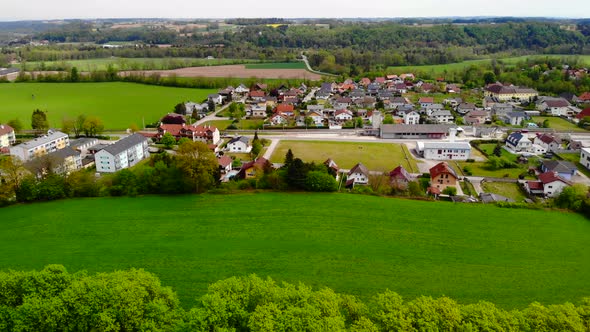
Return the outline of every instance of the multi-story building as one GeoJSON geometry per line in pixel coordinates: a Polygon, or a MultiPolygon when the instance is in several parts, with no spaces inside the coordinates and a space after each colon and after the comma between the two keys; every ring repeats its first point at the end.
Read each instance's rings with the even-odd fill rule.
{"type": "Polygon", "coordinates": [[[529,101],[538,96],[538,92],[536,90],[529,88],[510,85],[511,86],[507,86],[500,84],[490,84],[485,88],[484,93],[484,97],[490,97],[495,98],[500,101],[518,100],[521,101],[529,101]]]}
{"type": "Polygon", "coordinates": [[[466,160],[470,158],[472,148],[468,142],[418,142],[418,149],[420,153],[425,159],[432,160],[466,160]]]}
{"type": "Polygon", "coordinates": [[[8,125],[4,125],[0,124],[0,148],[7,148],[14,144],[16,139],[14,129],[8,125]]]}
{"type": "Polygon", "coordinates": [[[142,160],[149,157],[148,146],[148,140],[140,134],[133,134],[114,143],[101,150],[95,154],[95,162],[97,172],[104,173],[111,173],[116,172],[122,169],[128,168],[133,166],[142,160]]]}
{"type": "Polygon", "coordinates": [[[51,153],[69,146],[69,138],[67,134],[57,131],[53,131],[49,130],[47,135],[33,139],[33,140],[14,146],[10,148],[10,154],[19,158],[24,161],[28,161],[41,156],[51,153]]]}

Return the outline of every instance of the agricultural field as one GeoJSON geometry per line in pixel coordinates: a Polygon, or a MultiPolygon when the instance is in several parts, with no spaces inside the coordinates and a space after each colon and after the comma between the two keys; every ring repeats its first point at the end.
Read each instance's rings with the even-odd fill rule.
{"type": "MultiPolygon", "coordinates": [[[[308,71],[303,68],[296,69],[288,68],[249,68],[245,65],[225,65],[221,66],[191,67],[171,70],[151,71],[139,71],[148,75],[156,73],[163,77],[168,77],[172,76],[181,77],[209,77],[216,78],[220,77],[241,78],[258,78],[263,79],[267,78],[274,79],[290,79],[321,80],[322,76],[308,71]]],[[[123,74],[132,73],[137,73],[137,71],[130,71],[123,74]]]]}
{"type": "Polygon", "coordinates": [[[488,193],[492,193],[504,196],[505,197],[513,199],[516,202],[522,202],[526,199],[526,195],[517,183],[490,182],[485,182],[482,186],[483,190],[488,193]]]}
{"type": "Polygon", "coordinates": [[[590,222],[578,214],[520,209],[502,209],[486,205],[462,205],[440,202],[426,202],[347,194],[314,194],[256,193],[258,194],[162,196],[79,199],[14,206],[0,209],[0,265],[4,269],[24,270],[41,269],[48,264],[63,264],[70,272],[85,269],[91,272],[135,268],[143,268],[158,275],[164,285],[170,285],[179,295],[183,306],[190,307],[212,282],[232,276],[256,275],[294,283],[302,282],[317,288],[330,287],[339,292],[356,295],[366,300],[385,289],[397,292],[409,300],[421,295],[448,296],[462,303],[474,303],[484,299],[505,308],[522,308],[535,300],[545,304],[575,302],[590,295],[590,251],[586,249],[590,239],[590,222]]]}
{"type": "Polygon", "coordinates": [[[360,161],[371,171],[390,171],[400,165],[404,166],[409,172],[418,172],[418,168],[416,162],[413,158],[410,153],[406,151],[409,159],[405,159],[404,151],[405,145],[401,144],[385,143],[330,142],[321,141],[295,141],[281,140],[274,152],[271,158],[271,162],[278,163],[282,163],[288,150],[291,149],[295,157],[301,159],[306,162],[311,162],[322,163],[331,157],[342,169],[350,169],[360,161]]]}
{"type": "Polygon", "coordinates": [[[285,63],[267,63],[251,64],[247,64],[245,65],[246,69],[302,69],[306,69],[305,63],[301,62],[289,62],[285,63]]]}
{"type": "Polygon", "coordinates": [[[184,58],[120,58],[115,57],[111,58],[105,58],[78,60],[48,61],[44,62],[28,62],[16,66],[20,68],[25,68],[30,71],[57,70],[66,70],[72,67],[76,67],[79,71],[84,72],[99,70],[106,70],[110,65],[119,70],[164,70],[188,67],[203,66],[215,66],[233,64],[241,64],[255,62],[259,62],[259,60],[225,59],[184,58]]]}
{"type": "MultiPolygon", "coordinates": [[[[458,63],[454,63],[438,65],[410,66],[403,66],[389,67],[387,68],[388,72],[402,74],[400,73],[417,72],[430,73],[434,75],[443,75],[449,72],[461,71],[473,65],[476,66],[480,66],[484,65],[491,66],[492,59],[482,59],[478,60],[469,60],[458,63]]],[[[519,62],[529,59],[559,58],[572,59],[579,59],[584,65],[590,65],[590,55],[578,55],[574,56],[568,55],[530,55],[528,56],[511,57],[503,58],[498,58],[497,61],[509,65],[513,65],[519,62]]]]}
{"type": "Polygon", "coordinates": [[[206,99],[209,94],[217,90],[178,88],[144,85],[131,83],[14,83],[0,85],[0,99],[3,103],[0,107],[0,121],[4,122],[18,117],[26,129],[31,129],[31,114],[36,108],[46,111],[50,126],[59,128],[64,117],[74,118],[80,114],[99,117],[104,123],[105,129],[116,130],[123,130],[134,124],[141,127],[144,120],[146,124],[155,122],[168,112],[172,112],[174,105],[180,102],[189,101],[201,102],[206,99]]]}
{"type": "Polygon", "coordinates": [[[564,132],[587,132],[587,130],[583,129],[568,121],[559,117],[553,117],[551,116],[547,117],[543,117],[533,117],[533,121],[537,123],[542,123],[546,120],[550,121],[549,122],[549,128],[564,132]]]}

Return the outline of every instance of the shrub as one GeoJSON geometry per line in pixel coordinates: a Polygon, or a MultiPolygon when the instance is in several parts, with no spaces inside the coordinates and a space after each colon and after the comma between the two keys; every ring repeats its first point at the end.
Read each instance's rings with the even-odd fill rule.
{"type": "Polygon", "coordinates": [[[442,195],[443,194],[451,196],[455,196],[457,193],[457,189],[454,187],[447,187],[442,191],[442,195]]]}

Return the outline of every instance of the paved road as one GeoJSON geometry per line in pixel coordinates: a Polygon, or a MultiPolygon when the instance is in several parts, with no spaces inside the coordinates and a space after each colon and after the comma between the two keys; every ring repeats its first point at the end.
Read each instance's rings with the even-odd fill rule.
{"type": "Polygon", "coordinates": [[[275,150],[277,146],[280,141],[280,139],[272,139],[271,143],[267,149],[263,157],[268,160],[270,160],[271,157],[275,150]]]}
{"type": "MultiPolygon", "coordinates": [[[[196,125],[199,125],[209,121],[220,120],[229,120],[229,118],[227,117],[217,117],[216,115],[222,112],[227,108],[228,108],[231,103],[228,103],[214,112],[195,122],[196,125]]],[[[244,101],[244,100],[236,100],[233,102],[241,103],[245,102],[244,101]]]]}

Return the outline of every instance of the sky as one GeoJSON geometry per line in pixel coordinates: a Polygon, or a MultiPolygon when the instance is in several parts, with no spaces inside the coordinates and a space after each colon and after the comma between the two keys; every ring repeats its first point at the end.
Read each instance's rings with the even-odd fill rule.
{"type": "Polygon", "coordinates": [[[76,18],[141,18],[145,17],[172,18],[205,18],[266,17],[301,18],[311,17],[315,18],[394,17],[487,16],[566,17],[576,18],[590,17],[590,0],[488,0],[484,1],[474,0],[369,0],[300,0],[292,1],[270,0],[225,0],[221,1],[201,0],[39,0],[3,0],[0,9],[0,21],[6,21],[35,19],[33,20],[76,18]]]}

